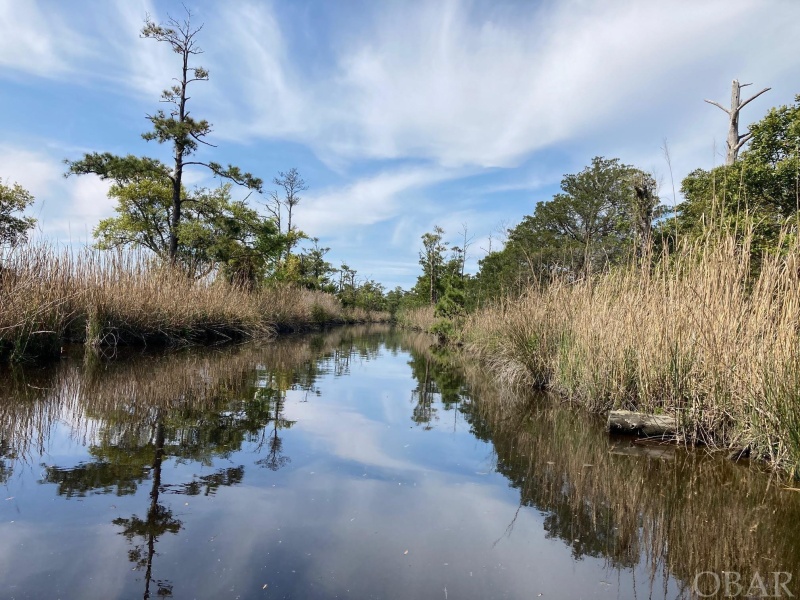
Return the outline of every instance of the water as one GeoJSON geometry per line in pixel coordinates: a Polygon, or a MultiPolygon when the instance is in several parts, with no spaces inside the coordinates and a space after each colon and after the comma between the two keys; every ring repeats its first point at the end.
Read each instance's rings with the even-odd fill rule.
{"type": "MultiPolygon", "coordinates": [[[[723,596],[725,577],[743,587],[728,586],[729,596],[775,594],[774,578],[800,577],[800,492],[785,490],[766,474],[705,452],[631,445],[630,440],[610,439],[596,419],[546,398],[519,395],[500,389],[473,364],[431,348],[431,338],[382,328],[350,328],[263,344],[112,358],[78,354],[48,367],[18,369],[0,374],[0,598],[445,598],[688,598],[702,594],[723,596]]],[[[799,593],[794,580],[778,592],[799,593]]]]}

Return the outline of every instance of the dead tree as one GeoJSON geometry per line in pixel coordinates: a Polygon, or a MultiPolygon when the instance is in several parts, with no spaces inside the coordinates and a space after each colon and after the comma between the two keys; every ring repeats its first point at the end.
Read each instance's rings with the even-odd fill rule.
{"type": "Polygon", "coordinates": [[[751,85],[751,83],[740,84],[737,80],[733,80],[732,84],[731,101],[731,105],[730,109],[726,108],[717,102],[706,99],[704,101],[718,107],[729,115],[729,129],[727,141],[727,148],[726,165],[733,165],[737,159],[739,150],[753,135],[749,132],[739,136],[739,114],[742,108],[757,97],[770,90],[771,88],[766,88],[744,101],[740,100],[741,92],[741,88],[751,85]]]}

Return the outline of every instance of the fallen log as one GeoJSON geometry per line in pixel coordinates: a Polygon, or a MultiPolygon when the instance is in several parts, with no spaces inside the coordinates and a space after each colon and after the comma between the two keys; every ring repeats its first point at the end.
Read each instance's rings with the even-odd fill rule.
{"type": "Polygon", "coordinates": [[[650,437],[659,436],[664,437],[674,435],[678,429],[674,417],[663,415],[655,415],[623,410],[617,410],[609,412],[607,430],[612,433],[642,435],[650,437]]]}

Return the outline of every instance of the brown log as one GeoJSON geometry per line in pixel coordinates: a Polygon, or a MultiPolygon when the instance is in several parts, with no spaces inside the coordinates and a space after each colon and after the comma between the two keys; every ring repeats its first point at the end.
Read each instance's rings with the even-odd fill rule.
{"type": "Polygon", "coordinates": [[[674,435],[677,430],[677,425],[674,417],[663,415],[654,415],[623,410],[618,410],[609,412],[607,428],[612,433],[630,434],[650,436],[660,436],[662,437],[674,435]]]}

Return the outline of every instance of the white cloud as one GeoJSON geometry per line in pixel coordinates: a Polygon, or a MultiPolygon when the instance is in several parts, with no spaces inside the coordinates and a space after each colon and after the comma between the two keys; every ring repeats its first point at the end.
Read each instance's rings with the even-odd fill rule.
{"type": "Polygon", "coordinates": [[[111,215],[113,211],[113,201],[106,197],[110,184],[92,176],[63,178],[65,167],[59,157],[40,151],[6,145],[0,145],[0,178],[10,182],[17,182],[32,193],[36,199],[33,209],[28,211],[39,219],[39,229],[47,235],[63,241],[75,238],[88,239],[91,235],[91,231],[100,219],[111,215]]]}
{"type": "Polygon", "coordinates": [[[787,69],[776,56],[795,56],[800,45],[789,29],[800,14],[800,5],[772,1],[773,11],[757,0],[730,0],[590,3],[575,0],[550,4],[534,12],[529,5],[491,11],[484,5],[455,1],[421,4],[413,8],[402,2],[368,15],[331,48],[337,67],[332,72],[303,75],[303,65],[287,52],[288,43],[273,13],[263,6],[244,8],[244,15],[229,16],[227,54],[236,56],[241,92],[227,95],[243,97],[244,113],[220,115],[229,133],[240,136],[286,137],[307,143],[327,162],[417,157],[442,165],[513,166],[530,153],[560,142],[613,131],[614,126],[625,122],[632,112],[654,121],[676,111],[677,98],[688,104],[702,88],[713,93],[716,84],[744,71],[755,72],[765,81],[787,69]]]}
{"type": "Polygon", "coordinates": [[[358,180],[344,187],[313,194],[306,198],[297,208],[297,221],[308,234],[320,236],[340,234],[342,229],[372,225],[392,218],[409,210],[409,204],[414,204],[413,193],[427,186],[457,176],[454,172],[431,168],[408,168],[385,172],[358,180]]]}
{"type": "Polygon", "coordinates": [[[38,76],[53,77],[62,75],[69,71],[71,62],[77,58],[84,56],[84,45],[79,35],[52,6],[44,6],[32,0],[21,2],[14,0],[0,0],[0,69],[31,73],[38,76]]]}

